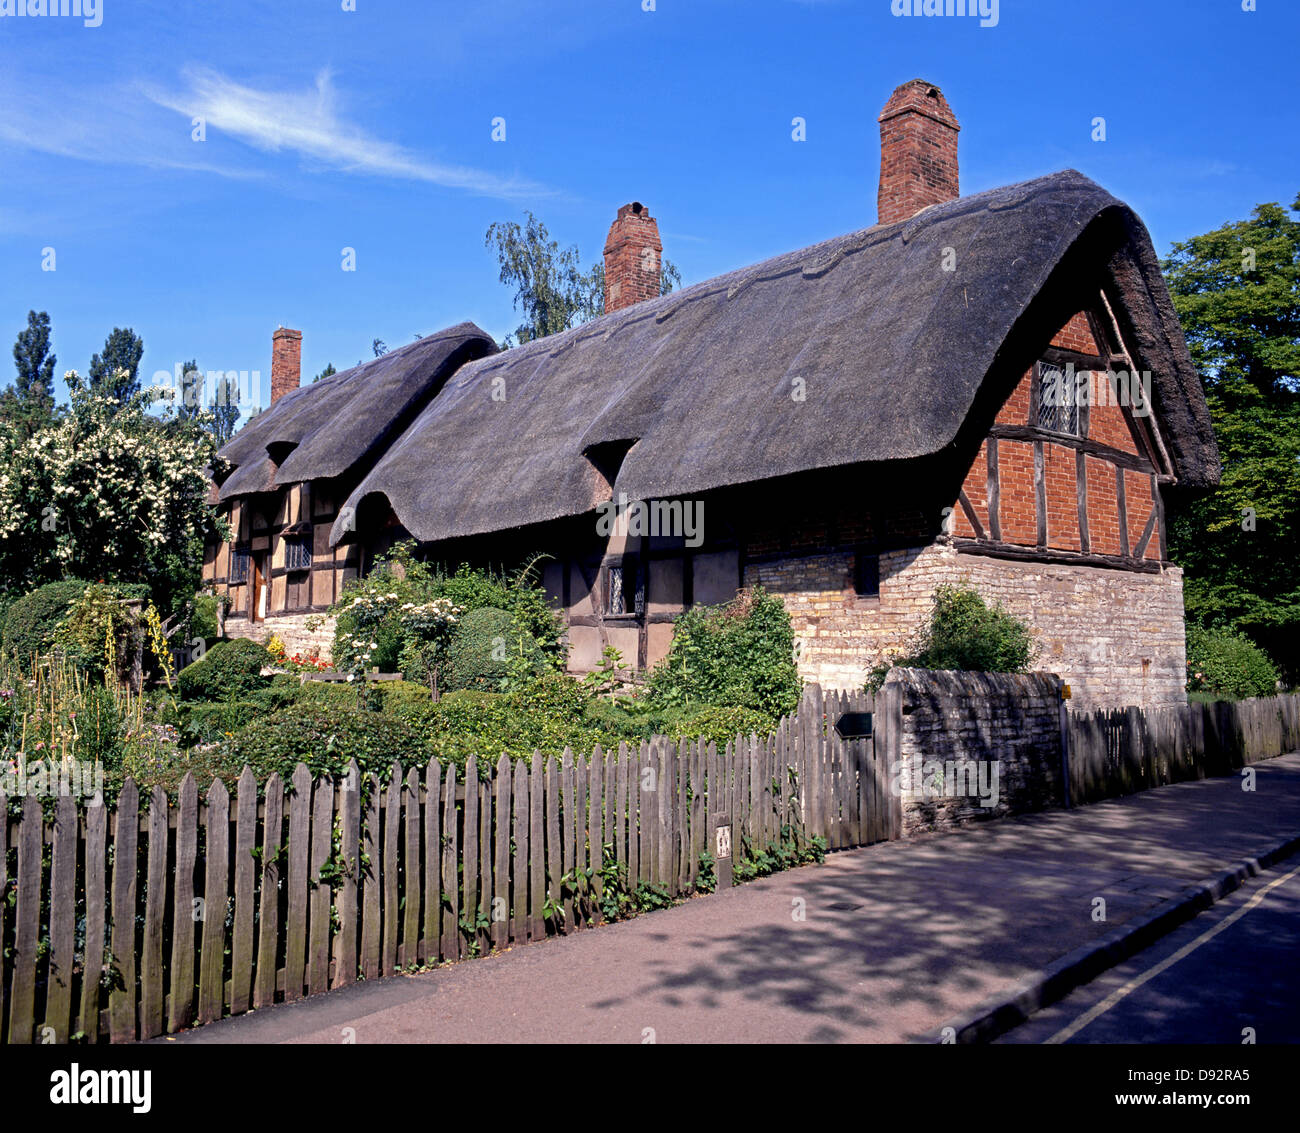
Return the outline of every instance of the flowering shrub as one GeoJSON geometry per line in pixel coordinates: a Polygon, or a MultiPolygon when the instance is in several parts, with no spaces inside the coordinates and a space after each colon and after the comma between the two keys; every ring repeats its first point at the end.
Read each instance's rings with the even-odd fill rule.
{"type": "Polygon", "coordinates": [[[91,391],[75,372],[69,372],[70,403],[65,414],[27,436],[0,427],[0,578],[17,590],[62,576],[142,580],[165,611],[171,612],[197,589],[205,535],[217,532],[216,512],[207,502],[208,483],[204,471],[215,460],[215,441],[197,416],[178,421],[170,411],[161,417],[147,412],[157,395],[150,391],[122,400],[91,391]]]}

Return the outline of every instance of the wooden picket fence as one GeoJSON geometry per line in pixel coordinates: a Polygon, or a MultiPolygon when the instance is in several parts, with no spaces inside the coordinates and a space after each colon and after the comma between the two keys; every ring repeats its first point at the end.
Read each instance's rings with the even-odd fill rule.
{"type": "Polygon", "coordinates": [[[666,898],[697,892],[714,828],[729,824],[736,857],[748,856],[787,835],[802,843],[820,836],[832,850],[898,837],[902,819],[886,773],[898,707],[886,692],[873,739],[842,740],[833,725],[844,712],[873,711],[871,696],[823,693],[812,685],[795,713],[766,738],[737,738],[724,746],[662,738],[584,756],[500,762],[484,777],[472,758],[462,776],[435,761],[422,770],[395,767],[385,783],[352,765],[343,781],[317,780],[300,763],[287,784],[273,774],[262,791],[246,768],[232,797],[219,779],[202,795],[192,774],[184,779],[176,806],[157,788],[146,801],[128,779],[112,809],[60,796],[48,821],[39,798],[24,799],[20,819],[0,821],[0,894],[17,891],[12,911],[0,896],[0,1028],[4,1042],[134,1041],[422,965],[453,961],[599,922],[603,865],[616,861],[625,892],[647,885],[666,898]]]}
{"type": "Polygon", "coordinates": [[[1136,708],[1070,714],[1068,726],[1070,799],[1075,806],[1172,782],[1228,774],[1250,763],[1300,749],[1300,693],[1232,702],[1196,703],[1146,711],[1136,708]]]}

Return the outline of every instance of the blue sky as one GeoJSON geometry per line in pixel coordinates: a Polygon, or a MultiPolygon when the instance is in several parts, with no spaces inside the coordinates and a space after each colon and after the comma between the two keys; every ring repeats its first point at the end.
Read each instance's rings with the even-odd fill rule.
{"type": "Polygon", "coordinates": [[[145,339],[144,377],[196,356],[202,368],[269,372],[271,332],[280,324],[303,330],[303,375],[369,358],[373,337],[392,345],[469,318],[500,338],[518,323],[483,237],[488,224],[534,212],[593,263],[618,205],[641,199],[659,220],[666,253],[690,283],[875,222],[879,110],[896,85],[917,76],[939,84],[959,119],[963,194],[1074,166],[1137,208],[1163,256],[1172,242],[1245,215],[1261,200],[1293,201],[1300,190],[1299,2],[1263,0],[1249,13],[1238,0],[1000,0],[995,27],[967,18],[894,17],[890,0],[655,0],[649,12],[640,0],[356,0],[353,12],[337,0],[196,3],[102,0],[99,27],[66,17],[0,17],[0,374],[11,381],[8,350],[30,307],[51,312],[59,369],[82,372],[112,326],[130,325],[145,339]],[[793,117],[807,119],[807,142],[791,141],[793,117]],[[355,248],[357,271],[341,271],[342,248],[355,248]],[[192,140],[193,116],[206,118],[206,141],[192,140]],[[1106,141],[1091,140],[1096,116],[1106,118],[1106,141]],[[506,141],[491,140],[495,117],[506,119],[506,141]],[[55,248],[56,271],[42,271],[44,248],[55,248]]]}

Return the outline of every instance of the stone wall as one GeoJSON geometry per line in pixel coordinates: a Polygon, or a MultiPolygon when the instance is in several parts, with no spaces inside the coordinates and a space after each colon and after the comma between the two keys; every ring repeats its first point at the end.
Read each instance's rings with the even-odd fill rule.
{"type": "Polygon", "coordinates": [[[284,643],[288,656],[298,654],[306,658],[314,653],[322,660],[331,660],[335,621],[333,617],[320,614],[299,614],[295,615],[271,615],[260,621],[250,622],[246,619],[226,618],[224,635],[229,638],[242,637],[263,643],[274,633],[284,643]],[[316,629],[309,629],[306,623],[311,619],[316,629]]]}
{"type": "Polygon", "coordinates": [[[1060,682],[1054,675],[1043,673],[1020,675],[894,669],[885,686],[899,686],[901,693],[900,737],[895,748],[900,764],[891,770],[891,787],[902,793],[903,836],[1063,805],[1060,682]]]}
{"type": "Polygon", "coordinates": [[[761,584],[783,601],[792,618],[802,676],[826,687],[860,688],[874,665],[903,653],[929,615],[935,588],[942,583],[973,585],[989,603],[997,601],[1030,625],[1038,650],[1034,665],[1058,673],[1071,686],[1074,708],[1137,706],[1148,708],[1185,703],[1185,652],[1181,569],[1150,573],[1095,566],[1030,562],[964,553],[940,543],[880,554],[880,597],[859,598],[854,589],[854,555],[850,552],[789,557],[746,564],[745,585],[761,584]]]}

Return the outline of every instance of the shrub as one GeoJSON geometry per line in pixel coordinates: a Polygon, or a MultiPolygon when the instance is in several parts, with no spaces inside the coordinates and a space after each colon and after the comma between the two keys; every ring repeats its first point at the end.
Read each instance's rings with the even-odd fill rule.
{"type": "Polygon", "coordinates": [[[393,763],[398,762],[404,768],[426,766],[434,751],[424,735],[405,721],[380,713],[352,708],[295,705],[253,721],[228,740],[224,747],[232,764],[249,764],[261,778],[276,772],[287,782],[299,761],[307,765],[313,776],[342,777],[350,760],[355,759],[363,774],[375,773],[384,781],[393,763]]]}
{"type": "Polygon", "coordinates": [[[5,622],[2,641],[4,650],[27,658],[46,651],[53,642],[58,625],[67,614],[72,605],[85,591],[87,583],[75,580],[64,580],[46,584],[19,599],[10,607],[5,622]]]}
{"type": "Polygon", "coordinates": [[[1243,635],[1227,630],[1217,630],[1188,626],[1186,640],[1189,691],[1210,694],[1222,699],[1237,699],[1275,695],[1279,672],[1264,651],[1243,635]]]}
{"type": "Polygon", "coordinates": [[[690,739],[702,738],[717,743],[720,748],[739,734],[746,737],[754,733],[763,738],[776,729],[776,720],[766,713],[748,708],[705,706],[682,718],[670,734],[690,739]]]}
{"type": "Polygon", "coordinates": [[[134,624],[133,618],[122,604],[120,588],[100,583],[91,583],[73,602],[54,630],[54,641],[70,658],[96,679],[102,678],[111,665],[113,678],[120,679],[132,663],[130,637],[134,624]]]}
{"type": "Polygon", "coordinates": [[[967,586],[957,587],[945,584],[936,588],[930,619],[911,643],[909,654],[875,667],[867,684],[868,689],[879,689],[890,667],[909,667],[927,669],[1017,673],[1027,671],[1035,652],[1028,625],[1011,615],[999,604],[989,607],[975,589],[967,586]]]}
{"type": "Polygon", "coordinates": [[[693,701],[720,707],[748,708],[777,717],[794,711],[802,688],[794,658],[794,642],[789,616],[779,599],[767,595],[759,586],[723,606],[696,606],[679,617],[668,656],[650,674],[648,699],[657,704],[680,705],[693,701]]]}
{"type": "Polygon", "coordinates": [[[200,592],[194,596],[189,625],[190,637],[201,637],[206,642],[214,641],[217,637],[217,613],[219,600],[214,594],[200,592]]]}
{"type": "Polygon", "coordinates": [[[270,679],[261,675],[261,669],[272,664],[272,657],[266,647],[250,640],[238,638],[216,643],[203,657],[184,668],[179,674],[178,683],[182,697],[188,700],[202,700],[217,701],[240,699],[255,691],[270,686],[270,679]]]}
{"type": "Polygon", "coordinates": [[[503,610],[489,607],[470,611],[461,618],[452,637],[449,649],[450,684],[453,689],[477,689],[487,691],[503,691],[521,680],[538,675],[546,667],[541,648],[530,632],[511,614],[503,610]]]}

